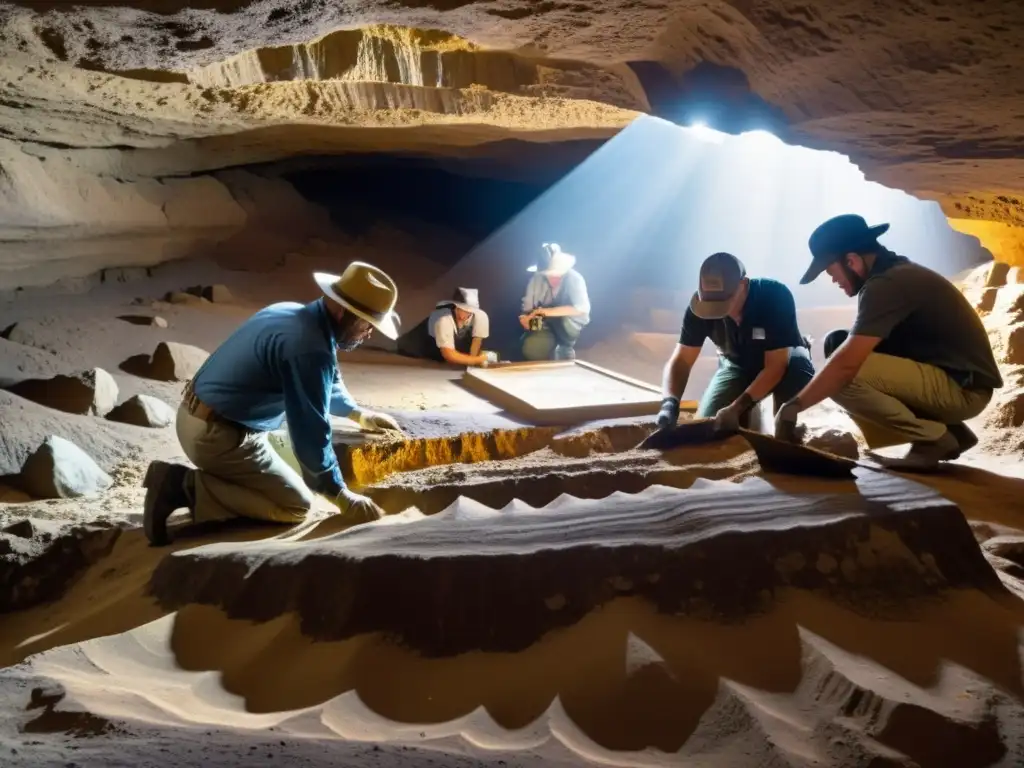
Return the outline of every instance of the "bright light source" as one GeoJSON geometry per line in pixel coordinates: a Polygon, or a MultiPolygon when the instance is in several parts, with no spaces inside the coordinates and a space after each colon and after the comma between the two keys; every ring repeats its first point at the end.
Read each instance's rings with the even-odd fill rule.
{"type": "Polygon", "coordinates": [[[699,139],[710,143],[719,144],[723,143],[727,135],[709,127],[702,121],[696,121],[686,128],[690,132],[699,139]]]}

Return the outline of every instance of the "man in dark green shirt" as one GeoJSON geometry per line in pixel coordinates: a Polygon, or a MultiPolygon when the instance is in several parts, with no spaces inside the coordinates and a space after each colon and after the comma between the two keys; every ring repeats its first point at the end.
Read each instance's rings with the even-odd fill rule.
{"type": "Polygon", "coordinates": [[[776,411],[810,381],[814,373],[807,344],[798,328],[794,299],[789,289],[780,282],[765,278],[748,278],[743,265],[734,255],[717,252],[705,260],[700,271],[699,287],[685,313],[678,344],[664,370],[662,406],[657,418],[659,428],[674,426],[678,420],[680,399],[692,368],[706,339],[710,338],[719,351],[719,366],[698,406],[698,417],[714,417],[718,431],[729,432],[747,424],[752,407],[772,393],[776,411]]]}
{"type": "Polygon", "coordinates": [[[939,274],[888,250],[876,241],[888,228],[887,224],[869,227],[861,216],[845,215],[833,218],[818,227],[808,240],[813,262],[800,283],[807,284],[824,271],[849,296],[858,298],[857,315],[848,337],[835,350],[824,367],[805,388],[776,414],[776,436],[791,437],[798,413],[830,397],[848,412],[861,428],[870,447],[911,443],[910,450],[898,463],[902,468],[928,470],[941,462],[955,459],[978,442],[964,421],[980,414],[1003,382],[986,332],[976,312],[956,287],[939,274]]]}

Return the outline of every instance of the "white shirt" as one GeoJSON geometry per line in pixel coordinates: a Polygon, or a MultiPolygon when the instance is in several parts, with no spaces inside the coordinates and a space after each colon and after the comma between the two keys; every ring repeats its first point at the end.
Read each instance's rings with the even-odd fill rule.
{"type": "MultiPolygon", "coordinates": [[[[452,307],[443,307],[432,311],[428,323],[428,334],[435,339],[438,349],[455,349],[456,343],[457,330],[452,307]]],[[[472,337],[484,339],[489,336],[489,317],[483,310],[476,310],[473,314],[470,324],[472,337]]]]}

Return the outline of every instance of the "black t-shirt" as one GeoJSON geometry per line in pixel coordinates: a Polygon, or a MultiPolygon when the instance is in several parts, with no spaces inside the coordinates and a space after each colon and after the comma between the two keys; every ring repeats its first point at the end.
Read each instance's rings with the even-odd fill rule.
{"type": "Polygon", "coordinates": [[[879,254],[870,274],[858,296],[858,310],[851,334],[881,338],[875,352],[932,365],[944,370],[961,386],[988,389],[999,388],[1004,384],[986,331],[976,312],[956,287],[938,273],[895,254],[879,254]]]}
{"type": "Polygon", "coordinates": [[[685,346],[701,347],[706,339],[710,338],[724,358],[755,375],[763,369],[765,352],[785,348],[804,348],[804,341],[798,327],[794,298],[789,288],[776,280],[765,278],[751,278],[741,321],[738,325],[729,317],[716,320],[707,320],[697,317],[688,307],[684,316],[679,343],[685,346]]]}

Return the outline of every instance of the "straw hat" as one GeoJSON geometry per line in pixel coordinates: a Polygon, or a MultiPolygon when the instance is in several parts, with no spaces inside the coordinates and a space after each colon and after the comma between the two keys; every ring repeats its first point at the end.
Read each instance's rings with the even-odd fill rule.
{"type": "Polygon", "coordinates": [[[357,316],[365,320],[389,339],[395,340],[398,335],[397,314],[393,311],[397,300],[397,288],[393,280],[383,271],[369,264],[357,261],[349,264],[340,276],[321,272],[314,273],[314,279],[326,297],[340,304],[357,316]]]}
{"type": "Polygon", "coordinates": [[[576,262],[576,257],[563,251],[557,243],[543,243],[545,253],[539,263],[528,268],[527,272],[539,272],[546,275],[558,276],[563,275],[573,268],[576,262]]]}

